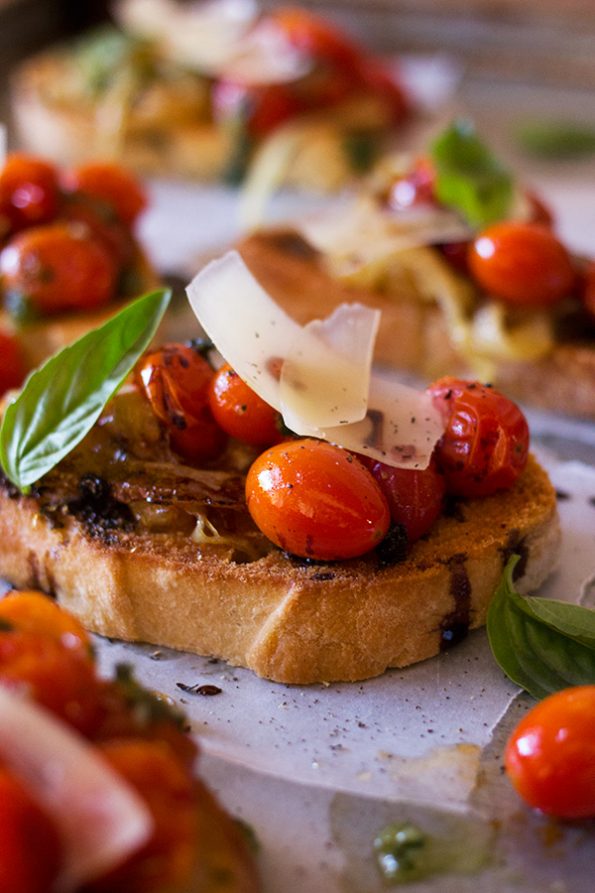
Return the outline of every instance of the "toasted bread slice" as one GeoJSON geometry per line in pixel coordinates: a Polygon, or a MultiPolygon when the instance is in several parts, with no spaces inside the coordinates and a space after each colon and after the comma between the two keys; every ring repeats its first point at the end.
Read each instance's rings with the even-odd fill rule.
{"type": "MultiPolygon", "coordinates": [[[[405,559],[388,566],[376,552],[345,562],[311,563],[280,552],[255,528],[244,503],[244,475],[230,458],[205,471],[186,467],[160,450],[156,422],[140,422],[131,442],[118,433],[113,409],[77,449],[41,481],[32,495],[23,496],[4,479],[0,491],[0,574],[17,587],[36,587],[52,594],[94,632],[131,641],[144,641],[225,659],[275,681],[297,683],[363,679],[431,657],[485,622],[487,608],[510,554],[520,553],[516,579],[521,591],[531,591],[546,578],[556,561],[559,533],[555,493],[546,474],[532,457],[514,488],[487,498],[459,501],[437,523],[428,536],[415,543],[405,559]]],[[[130,422],[139,411],[134,392],[122,396],[121,414],[130,422]]]]}
{"type": "Polygon", "coordinates": [[[222,176],[230,149],[230,135],[225,128],[216,128],[210,121],[176,118],[175,107],[170,105],[169,116],[160,121],[136,122],[128,102],[124,97],[119,108],[118,97],[114,97],[115,106],[110,117],[108,111],[82,95],[72,95],[72,81],[77,78],[76,66],[65,51],[47,51],[29,59],[14,73],[12,80],[12,111],[19,142],[29,151],[39,153],[59,163],[73,165],[98,157],[112,157],[131,169],[147,175],[172,174],[206,180],[218,179],[222,176]]]}
{"type": "MultiPolygon", "coordinates": [[[[249,153],[232,127],[213,120],[208,99],[185,108],[184,97],[171,92],[171,85],[161,84],[159,97],[125,92],[115,90],[101,102],[75,86],[80,78],[76,60],[65,48],[46,51],[27,60],[14,72],[11,81],[11,106],[18,142],[25,149],[64,164],[74,165],[96,157],[109,157],[146,176],[168,176],[210,182],[237,178],[235,171],[245,168],[249,153]]],[[[261,147],[271,146],[259,165],[280,167],[280,180],[293,188],[323,192],[336,192],[362,173],[362,159],[374,155],[389,142],[395,131],[394,108],[381,92],[368,89],[355,91],[329,108],[310,111],[292,119],[260,143],[261,147]]],[[[209,80],[205,80],[202,90],[208,90],[209,80]]]]}
{"type": "MultiPolygon", "coordinates": [[[[237,247],[255,277],[279,304],[300,323],[324,316],[344,301],[356,301],[381,310],[382,314],[375,356],[377,362],[401,371],[415,374],[426,380],[449,374],[464,377],[477,377],[477,369],[471,368],[470,359],[453,343],[444,313],[437,302],[421,299],[415,285],[404,277],[387,289],[380,291],[338,280],[327,271],[323,256],[313,248],[295,231],[280,228],[257,232],[243,239],[237,247]]],[[[498,359],[490,363],[489,380],[511,396],[534,406],[587,419],[595,419],[595,338],[583,333],[582,337],[557,340],[547,354],[537,359],[498,359]]]]}

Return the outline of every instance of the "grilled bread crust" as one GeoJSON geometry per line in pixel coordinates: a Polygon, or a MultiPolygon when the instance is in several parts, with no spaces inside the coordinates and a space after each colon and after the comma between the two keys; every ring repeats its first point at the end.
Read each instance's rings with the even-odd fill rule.
{"type": "MultiPolygon", "coordinates": [[[[249,268],[261,284],[284,310],[301,324],[328,314],[342,302],[357,301],[382,311],[379,333],[376,343],[375,360],[396,370],[412,373],[426,380],[448,374],[464,377],[476,377],[468,363],[451,342],[443,313],[437,304],[420,300],[404,283],[399,293],[383,294],[363,288],[350,287],[331,277],[324,268],[321,255],[307,244],[297,233],[286,229],[273,229],[248,235],[237,247],[249,268]]],[[[535,361],[501,360],[496,363],[491,380],[498,388],[518,400],[543,409],[595,420],[595,340],[558,342],[547,356],[535,361]]]]}
{"type": "Polygon", "coordinates": [[[487,607],[512,552],[522,555],[516,571],[519,590],[527,592],[540,585],[554,566],[558,550],[559,530],[555,493],[544,470],[532,457],[513,489],[487,498],[457,501],[439,520],[429,535],[414,544],[405,560],[384,567],[376,554],[341,563],[307,563],[272,548],[254,561],[235,561],[220,556],[216,549],[198,546],[187,534],[129,532],[115,528],[104,531],[66,512],[58,525],[42,511],[37,497],[21,495],[5,482],[0,492],[0,574],[17,587],[39,588],[53,595],[95,633],[131,641],[143,641],[221,658],[278,682],[301,683],[360,680],[431,657],[485,622],[487,607]]]}

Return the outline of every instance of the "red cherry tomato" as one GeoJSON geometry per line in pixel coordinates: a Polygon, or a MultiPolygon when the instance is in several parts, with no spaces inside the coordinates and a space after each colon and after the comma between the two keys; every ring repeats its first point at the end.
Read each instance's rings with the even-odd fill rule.
{"type": "Polygon", "coordinates": [[[22,383],[25,376],[25,366],[21,348],[17,339],[11,334],[5,331],[0,330],[0,397],[8,390],[19,387],[22,383]]]}
{"type": "Polygon", "coordinates": [[[269,21],[279,28],[293,47],[316,60],[324,60],[337,66],[352,69],[359,61],[362,54],[357,44],[344,34],[337,27],[325,20],[299,7],[285,7],[272,12],[269,17],[269,21]]]}
{"type": "Polygon", "coordinates": [[[224,449],[227,437],[213,417],[209,407],[209,391],[214,371],[198,350],[189,344],[172,343],[146,355],[141,361],[135,373],[140,388],[147,398],[157,418],[168,427],[172,448],[191,461],[206,461],[216,458],[224,449]]]}
{"type": "Polygon", "coordinates": [[[147,205],[147,198],[141,183],[132,173],[116,163],[108,162],[89,162],[75,169],[65,176],[65,184],[70,191],[75,191],[105,203],[119,219],[130,227],[147,205]]]}
{"type": "Polygon", "coordinates": [[[392,521],[405,527],[409,543],[413,543],[429,531],[442,512],[446,487],[444,476],[438,469],[435,460],[425,469],[420,470],[397,468],[367,458],[365,463],[377,481],[387,501],[392,521]]]}
{"type": "Polygon", "coordinates": [[[31,696],[34,700],[83,733],[94,727],[97,719],[98,699],[98,687],[93,664],[90,660],[43,633],[17,630],[0,632],[0,685],[12,690],[24,692],[31,696]]]}
{"type": "Polygon", "coordinates": [[[25,230],[13,238],[0,254],[0,272],[7,307],[16,317],[30,312],[47,315],[71,311],[93,310],[105,306],[115,295],[117,280],[117,267],[112,257],[101,243],[75,228],[65,224],[56,223],[25,230]]]}
{"type": "Polygon", "coordinates": [[[138,249],[130,227],[117,217],[105,203],[79,192],[73,192],[64,196],[59,213],[59,220],[82,227],[86,228],[92,237],[100,241],[112,256],[119,270],[133,263],[138,255],[138,249]]]}
{"type": "Polygon", "coordinates": [[[212,380],[209,393],[210,408],[216,421],[226,433],[238,439],[255,446],[269,446],[282,440],[280,414],[249,387],[229,365],[225,364],[218,371],[212,380]]]}
{"type": "Polygon", "coordinates": [[[195,783],[190,772],[182,765],[166,742],[135,739],[131,740],[123,739],[100,744],[101,753],[118,773],[141,795],[151,815],[153,825],[150,839],[123,863],[108,874],[84,886],[86,893],[159,893],[197,888],[194,881],[198,866],[199,820],[195,783]]]}
{"type": "Polygon", "coordinates": [[[390,207],[397,211],[412,207],[419,204],[433,203],[435,199],[434,192],[436,176],[434,165],[429,158],[420,157],[409,172],[401,177],[397,177],[391,185],[387,197],[387,202],[390,207]]]}
{"type": "Polygon", "coordinates": [[[270,132],[302,111],[302,106],[291,84],[248,84],[228,79],[221,79],[213,86],[213,104],[215,117],[222,122],[231,120],[243,122],[249,135],[253,138],[260,139],[267,136],[270,132]]]}
{"type": "Polygon", "coordinates": [[[46,893],[53,889],[61,864],[61,850],[58,832],[52,821],[23,786],[6,768],[0,766],[0,890],[4,893],[46,893]]]}
{"type": "Polygon", "coordinates": [[[546,307],[554,304],[572,292],[576,277],[570,257],[565,249],[548,228],[537,224],[505,222],[495,224],[480,233],[470,247],[468,260],[471,274],[483,289],[503,301],[519,307],[546,307]]]}
{"type": "Polygon", "coordinates": [[[359,556],[373,549],[386,535],[390,522],[390,515],[386,501],[377,483],[367,469],[348,451],[325,442],[306,438],[273,446],[256,459],[249,471],[246,482],[246,498],[249,511],[256,524],[268,538],[282,549],[302,557],[325,560],[339,560],[359,556]]]}
{"type": "Polygon", "coordinates": [[[0,172],[0,213],[4,215],[13,230],[49,222],[56,216],[59,202],[58,172],[54,165],[41,159],[21,153],[10,154],[0,172]]]}
{"type": "Polygon", "coordinates": [[[37,591],[13,591],[0,600],[0,623],[22,632],[41,634],[53,640],[93,664],[94,656],[90,636],[78,620],[49,597],[37,591]]]}
{"type": "Polygon", "coordinates": [[[505,766],[510,780],[521,797],[531,806],[551,815],[564,819],[595,818],[595,741],[594,728],[595,706],[595,685],[586,685],[566,689],[547,697],[531,710],[519,723],[508,742],[505,753],[505,766]]]}
{"type": "Polygon", "coordinates": [[[445,475],[447,491],[459,496],[470,497],[487,496],[512,486],[526,465],[529,445],[529,432],[526,419],[517,405],[494,389],[476,382],[463,381],[446,376],[428,387],[428,391],[433,397],[436,406],[441,410],[445,423],[445,432],[437,446],[436,455],[439,466],[445,475]]]}

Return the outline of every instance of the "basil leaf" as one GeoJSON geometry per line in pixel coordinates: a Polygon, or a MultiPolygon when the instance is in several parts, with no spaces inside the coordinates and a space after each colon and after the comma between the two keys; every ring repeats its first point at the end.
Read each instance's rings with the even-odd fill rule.
{"type": "Polygon", "coordinates": [[[538,699],[572,685],[595,683],[595,611],[573,604],[535,597],[523,597],[515,591],[512,581],[513,570],[519,558],[513,555],[506,568],[488,611],[487,624],[488,639],[496,661],[508,677],[538,699]]]}
{"type": "Polygon", "coordinates": [[[511,176],[500,164],[478,137],[471,122],[459,120],[455,122],[435,140],[430,150],[436,172],[435,194],[441,203],[461,213],[471,226],[479,228],[507,217],[510,211],[513,197],[513,181],[511,176]]]}
{"type": "Polygon", "coordinates": [[[120,385],[149,344],[168,305],[171,291],[162,289],[141,297],[126,307],[100,327],[91,331],[47,360],[44,365],[30,375],[18,397],[6,409],[0,429],[0,464],[6,475],[22,492],[27,492],[32,484],[49,471],[81,441],[97,420],[107,402],[120,385]]]}

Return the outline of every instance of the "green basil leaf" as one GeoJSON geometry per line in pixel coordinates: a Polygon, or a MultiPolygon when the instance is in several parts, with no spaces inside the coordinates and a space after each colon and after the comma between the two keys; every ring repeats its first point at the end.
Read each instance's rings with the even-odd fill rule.
{"type": "Polygon", "coordinates": [[[0,429],[0,463],[6,476],[24,492],[51,469],[81,441],[97,420],[107,402],[120,385],[151,341],[170,300],[171,290],[162,289],[143,296],[130,304],[100,327],[91,331],[53,356],[29,376],[20,394],[6,409],[0,429]]]}
{"type": "Polygon", "coordinates": [[[471,226],[479,228],[507,217],[510,211],[513,197],[513,181],[511,176],[480,140],[471,122],[458,120],[449,126],[433,143],[431,153],[436,172],[436,196],[441,203],[461,213],[471,226]]]}
{"type": "Polygon", "coordinates": [[[515,591],[512,581],[512,574],[519,557],[514,555],[506,568],[488,611],[487,624],[488,639],[496,661],[509,678],[538,699],[569,686],[595,683],[595,611],[574,604],[534,597],[523,597],[515,591]]]}

